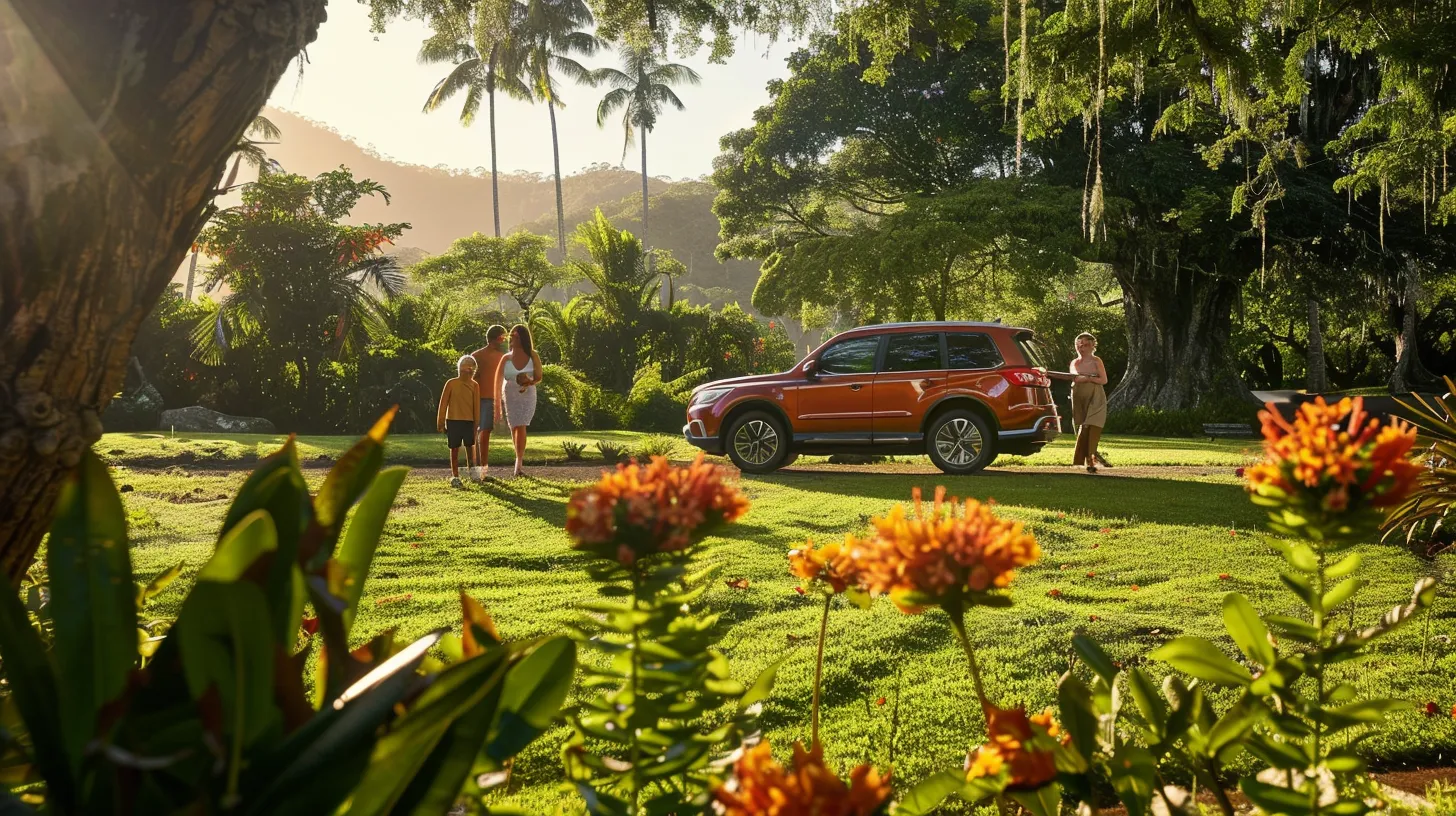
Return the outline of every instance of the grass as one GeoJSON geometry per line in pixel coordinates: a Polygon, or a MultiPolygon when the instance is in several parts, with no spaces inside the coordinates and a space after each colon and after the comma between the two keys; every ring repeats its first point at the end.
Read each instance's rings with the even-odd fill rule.
{"type": "MultiPolygon", "coordinates": [[[[826,540],[864,529],[868,519],[909,498],[911,488],[945,484],[953,494],[997,501],[1001,512],[1027,522],[1044,549],[1042,562],[1018,575],[1011,609],[974,611],[967,619],[991,695],[1002,704],[1053,705],[1055,680],[1069,665],[1071,636],[1088,632],[1120,661],[1135,661],[1168,638],[1185,633],[1214,637],[1234,651],[1223,631],[1219,600],[1229,590],[1244,592],[1262,612],[1293,612],[1293,603],[1276,578],[1279,560],[1256,534],[1262,516],[1245,498],[1231,471],[1246,462],[1251,442],[1141,439],[1110,439],[1105,450],[1116,465],[1179,465],[1163,478],[1106,478],[1018,467],[962,478],[894,473],[788,472],[741,482],[754,507],[724,538],[710,542],[704,558],[720,565],[720,582],[703,601],[724,621],[723,646],[739,678],[750,679],[774,660],[785,660],[764,717],[776,752],[807,736],[819,600],[795,594],[784,556],[807,539],[826,540]],[[747,578],[743,591],[724,584],[747,578]]],[[[451,490],[440,479],[407,479],[373,565],[356,630],[362,637],[393,626],[407,639],[459,621],[458,591],[463,588],[485,603],[508,638],[556,633],[595,592],[561,528],[573,484],[534,477],[451,490]]],[[[883,600],[867,611],[837,606],[831,617],[824,686],[824,730],[828,757],[841,768],[866,759],[883,766],[889,760],[892,714],[899,708],[894,776],[909,784],[934,771],[959,767],[968,748],[979,741],[979,716],[961,655],[943,613],[904,616],[883,600]]],[[[1418,622],[1383,641],[1373,658],[1340,670],[1363,693],[1438,705],[1439,717],[1404,711],[1364,743],[1363,751],[1385,767],[1446,762],[1456,748],[1452,677],[1456,669],[1456,604],[1441,598],[1428,626],[1418,622]]],[[[187,573],[156,600],[158,614],[173,614],[209,550],[228,503],[246,474],[193,468],[158,472],[122,467],[116,472],[131,519],[136,571],[140,581],[184,559],[187,573]]],[[[1452,560],[1423,561],[1398,548],[1365,547],[1367,587],[1356,616],[1365,622],[1406,599],[1418,575],[1447,572],[1452,560]]],[[[559,753],[565,727],[547,734],[518,760],[516,802],[531,812],[580,812],[575,797],[561,789],[559,753]]],[[[118,461],[139,460],[194,446],[267,452],[264,439],[108,437],[96,447],[118,461]]],[[[392,439],[390,458],[439,457],[436,437],[392,439]]],[[[1025,464],[1066,464],[1071,453],[1060,443],[1025,464]]],[[[305,438],[309,452],[339,452],[347,439],[305,438]]],[[[541,437],[532,449],[548,457],[563,437],[541,437]]],[[[632,435],[572,435],[584,440],[636,441],[632,435]]],[[[316,489],[324,471],[312,469],[307,476],[316,489]]]]}

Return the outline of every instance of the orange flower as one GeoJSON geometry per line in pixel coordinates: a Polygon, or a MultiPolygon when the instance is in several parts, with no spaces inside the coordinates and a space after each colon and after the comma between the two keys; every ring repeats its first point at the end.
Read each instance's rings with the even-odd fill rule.
{"type": "Polygon", "coordinates": [[[597,484],[574,493],[567,507],[566,531],[574,540],[573,546],[629,566],[642,557],[683,550],[706,534],[714,525],[739,519],[748,509],[749,503],[736,488],[726,483],[724,469],[707,464],[701,454],[689,467],[674,467],[665,458],[656,457],[645,467],[634,463],[621,465],[615,472],[606,472],[597,484]]]}
{"type": "Polygon", "coordinates": [[[842,543],[831,542],[816,548],[809,541],[805,547],[790,551],[788,555],[790,571],[795,576],[811,581],[825,583],[835,594],[842,593],[857,581],[857,572],[854,560],[850,554],[854,542],[851,536],[842,543]]]}
{"type": "Polygon", "coordinates": [[[968,759],[967,779],[996,776],[1005,770],[1009,771],[1008,787],[1014,789],[1036,789],[1053,780],[1056,774],[1053,746],[1059,741],[1064,745],[1067,739],[1053,719],[1050,709],[1028,718],[1023,708],[1002,709],[987,703],[988,741],[968,759]]]}
{"type": "Polygon", "coordinates": [[[886,516],[873,519],[874,533],[867,539],[856,541],[850,547],[859,569],[861,586],[874,593],[888,593],[902,611],[913,613],[953,596],[1004,588],[1010,584],[1016,569],[1034,563],[1041,554],[1035,538],[1024,532],[1022,524],[998,518],[989,508],[971,499],[958,506],[956,499],[946,502],[944,487],[937,487],[934,503],[928,510],[922,505],[919,489],[913,491],[914,513],[907,515],[905,506],[895,506],[886,516]]]}
{"type": "Polygon", "coordinates": [[[1292,423],[1284,419],[1271,407],[1261,413],[1265,459],[1245,472],[1255,502],[1278,510],[1276,524],[1288,510],[1311,524],[1344,516],[1343,523],[1401,502],[1413,487],[1421,469],[1407,458],[1417,436],[1414,428],[1400,421],[1387,425],[1364,414],[1362,398],[1346,398],[1331,406],[1322,398],[1300,405],[1292,423]]]}
{"type": "Polygon", "coordinates": [[[848,785],[824,764],[821,745],[807,752],[800,743],[795,743],[793,770],[787,769],[772,759],[769,743],[765,741],[745,751],[734,767],[734,778],[714,791],[718,812],[727,816],[869,816],[880,812],[891,791],[888,773],[883,777],[868,764],[853,769],[848,785]]]}

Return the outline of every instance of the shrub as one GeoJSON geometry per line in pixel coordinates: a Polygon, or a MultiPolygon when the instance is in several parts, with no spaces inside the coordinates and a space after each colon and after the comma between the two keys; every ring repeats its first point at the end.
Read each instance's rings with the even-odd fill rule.
{"type": "MultiPolygon", "coordinates": [[[[440,629],[406,645],[386,633],[351,652],[348,638],[383,526],[406,469],[380,469],[389,414],[330,471],[316,496],[309,496],[292,439],[245,480],[227,514],[217,544],[165,636],[138,638],[138,608],[172,572],[139,591],[133,583],[123,503],[102,462],[90,452],[61,494],[46,553],[49,600],[33,606],[51,626],[49,645],[14,592],[0,592],[0,647],[6,679],[4,707],[16,713],[0,746],[9,788],[19,784],[50,813],[333,813],[348,801],[350,813],[445,812],[476,772],[496,770],[549,726],[571,688],[576,646],[562,636],[513,645],[501,642],[485,610],[462,592],[463,631],[460,637],[440,629]],[[447,665],[425,655],[436,643],[455,661],[447,665]],[[316,645],[322,655],[310,682],[308,654],[316,645]]],[[[9,812],[25,807],[9,796],[9,812]]]]}
{"type": "Polygon", "coordinates": [[[578,462],[584,460],[585,446],[584,444],[568,441],[563,441],[561,445],[565,459],[569,462],[578,462]]]}
{"type": "Polygon", "coordinates": [[[635,378],[625,406],[625,425],[632,430],[670,433],[680,431],[683,425],[692,389],[705,380],[706,370],[695,371],[671,381],[663,382],[660,365],[652,364],[640,370],[635,378]]]}
{"type": "Polygon", "coordinates": [[[615,464],[627,459],[626,449],[622,446],[604,441],[600,441],[595,445],[604,461],[610,464],[615,464]]]}
{"type": "Polygon", "coordinates": [[[1240,423],[1254,426],[1258,424],[1258,406],[1242,403],[1227,403],[1219,405],[1180,411],[1166,411],[1139,406],[1132,409],[1109,412],[1106,428],[1112,433],[1132,435],[1187,437],[1201,437],[1203,423],[1240,423]]]}
{"type": "Polygon", "coordinates": [[[634,452],[634,458],[645,464],[655,457],[671,458],[679,450],[679,440],[675,437],[664,435],[654,435],[641,440],[637,445],[634,452]]]}

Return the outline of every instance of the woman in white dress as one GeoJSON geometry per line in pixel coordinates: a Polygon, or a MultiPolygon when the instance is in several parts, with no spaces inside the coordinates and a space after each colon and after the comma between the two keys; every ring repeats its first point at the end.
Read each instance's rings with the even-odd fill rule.
{"type": "Polygon", "coordinates": [[[534,350],[530,330],[524,325],[517,325],[510,332],[509,352],[501,358],[494,377],[495,387],[495,420],[499,425],[503,414],[510,427],[515,455],[514,476],[524,475],[523,469],[528,427],[534,416],[537,403],[537,384],[542,380],[542,362],[534,350]]]}

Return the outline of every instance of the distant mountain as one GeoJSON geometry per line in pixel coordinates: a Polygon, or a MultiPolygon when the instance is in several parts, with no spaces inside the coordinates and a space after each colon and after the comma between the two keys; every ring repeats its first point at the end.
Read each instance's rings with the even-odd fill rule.
{"type": "MultiPolygon", "coordinates": [[[[267,108],[263,113],[282,131],[280,142],[265,149],[286,171],[312,177],[344,165],[360,178],[370,178],[387,188],[392,202],[366,196],[349,219],[356,222],[408,222],[412,225],[393,252],[405,266],[428,254],[443,252],[454,239],[476,232],[491,234],[491,184],[488,166],[469,171],[398,163],[324,125],[282,110],[267,108]]],[[[651,245],[668,249],[691,270],[682,282],[689,287],[683,296],[691,302],[721,304],[738,300],[746,309],[758,275],[757,264],[739,261],[720,263],[713,258],[720,225],[710,209],[716,190],[702,180],[677,182],[649,178],[651,245]]],[[[600,206],[619,229],[640,230],[640,174],[608,165],[597,165],[563,180],[563,198],[568,236],[600,206]]],[[[555,191],[550,175],[517,173],[499,175],[502,233],[524,228],[545,235],[555,235],[555,191]]],[[[219,201],[219,207],[236,204],[236,195],[219,201]]],[[[185,281],[187,265],[184,261],[176,280],[185,281]]]]}

